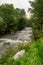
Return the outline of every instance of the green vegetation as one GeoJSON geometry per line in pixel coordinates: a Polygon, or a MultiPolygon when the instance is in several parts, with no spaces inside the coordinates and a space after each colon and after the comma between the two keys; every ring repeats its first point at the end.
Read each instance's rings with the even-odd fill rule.
{"type": "Polygon", "coordinates": [[[0,57],[0,65],[43,65],[43,38],[40,38],[41,37],[43,36],[43,30],[42,32],[43,28],[42,29],[43,25],[43,0],[35,0],[34,2],[30,1],[29,1],[32,7],[33,8],[29,8],[30,13],[32,14],[30,20],[27,20],[25,16],[25,12],[24,9],[19,9],[17,8],[15,9],[12,4],[8,5],[8,4],[1,5],[0,8],[0,35],[3,35],[7,33],[7,34],[13,32],[20,30],[21,30],[27,26],[31,26],[33,29],[33,36],[35,40],[31,40],[33,41],[29,44],[24,45],[26,44],[20,44],[18,49],[14,50],[16,49],[11,48],[7,48],[8,51],[3,54],[2,57],[1,59],[0,57]],[[22,50],[23,49],[27,50],[26,51],[24,55],[22,55],[24,56],[16,60],[13,59],[14,54],[20,50],[22,50]],[[39,37],[40,39],[38,39],[39,37]]]}
{"type": "Polygon", "coordinates": [[[33,8],[29,8],[30,13],[32,14],[30,19],[28,19],[30,20],[26,19],[26,14],[24,9],[15,8],[17,9],[15,9],[12,4],[8,5],[10,4],[5,4],[0,6],[0,35],[3,35],[7,33],[7,34],[13,32],[18,31],[16,30],[21,30],[27,26],[31,26],[33,29],[34,39],[36,39],[40,38],[43,34],[42,31],[43,33],[42,29],[43,30],[42,26],[43,28],[43,11],[42,7],[43,5],[43,1],[42,0],[38,1],[40,0],[34,0],[34,2],[30,1],[29,1],[32,7],[33,8]]]}
{"type": "Polygon", "coordinates": [[[14,53],[14,51],[8,55],[6,61],[5,58],[1,60],[5,60],[2,64],[0,60],[0,65],[43,65],[43,38],[40,39],[36,41],[33,41],[29,44],[25,46],[25,45],[22,44],[19,48],[18,50],[23,49],[27,50],[25,51],[27,52],[23,55],[24,56],[16,60],[13,59],[13,56],[17,51],[14,53]]]}
{"type": "Polygon", "coordinates": [[[42,29],[43,23],[43,8],[42,10],[43,6],[43,0],[34,0],[34,3],[33,1],[29,1],[32,7],[33,8],[29,8],[29,10],[32,15],[31,22],[32,20],[32,24],[34,36],[35,40],[36,39],[42,36],[42,32],[43,28],[42,29]]]}
{"type": "Polygon", "coordinates": [[[16,10],[11,3],[10,5],[8,4],[3,4],[5,5],[1,5],[0,8],[0,35],[6,34],[7,32],[7,34],[13,32],[18,31],[16,30],[20,30],[26,27],[27,25],[27,20],[25,16],[27,16],[25,14],[25,10],[24,9],[20,9],[16,8],[16,10]]]}

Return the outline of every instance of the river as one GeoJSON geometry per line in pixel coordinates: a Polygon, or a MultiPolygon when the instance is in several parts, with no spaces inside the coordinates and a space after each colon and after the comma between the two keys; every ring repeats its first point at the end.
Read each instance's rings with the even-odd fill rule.
{"type": "Polygon", "coordinates": [[[17,43],[15,42],[20,43],[18,42],[22,43],[22,42],[26,43],[31,41],[32,35],[32,28],[30,27],[26,27],[26,28],[20,31],[18,31],[15,33],[8,34],[4,36],[1,38],[0,39],[0,44],[4,43],[5,42],[12,42],[17,43]]]}
{"type": "Polygon", "coordinates": [[[27,43],[31,42],[32,38],[32,33],[33,35],[32,30],[32,28],[30,27],[26,27],[26,28],[20,31],[18,31],[15,33],[8,34],[4,36],[1,38],[0,39],[0,55],[4,52],[6,47],[2,45],[5,43],[10,43],[11,47],[12,45],[16,47],[17,44],[20,43],[27,43]]]}

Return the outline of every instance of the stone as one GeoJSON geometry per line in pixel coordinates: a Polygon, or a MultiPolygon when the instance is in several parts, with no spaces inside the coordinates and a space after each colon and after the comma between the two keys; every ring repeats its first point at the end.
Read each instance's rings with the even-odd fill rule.
{"type": "Polygon", "coordinates": [[[7,42],[3,43],[3,45],[4,47],[9,46],[11,46],[9,42],[7,42]]]}
{"type": "Polygon", "coordinates": [[[14,60],[16,60],[23,56],[25,52],[25,50],[22,50],[18,52],[14,55],[13,59],[14,57],[14,60]]]}

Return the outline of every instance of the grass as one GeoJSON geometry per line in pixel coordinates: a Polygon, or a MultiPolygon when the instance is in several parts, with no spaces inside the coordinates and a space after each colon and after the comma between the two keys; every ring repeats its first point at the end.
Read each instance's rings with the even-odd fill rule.
{"type": "Polygon", "coordinates": [[[33,41],[29,44],[25,46],[26,45],[21,44],[23,45],[20,45],[18,50],[25,49],[26,51],[27,52],[23,55],[24,56],[20,58],[16,60],[15,61],[12,57],[14,54],[14,53],[11,54],[12,56],[9,56],[6,61],[6,62],[1,63],[0,65],[43,65],[43,38],[40,39],[36,41],[33,41]]]}

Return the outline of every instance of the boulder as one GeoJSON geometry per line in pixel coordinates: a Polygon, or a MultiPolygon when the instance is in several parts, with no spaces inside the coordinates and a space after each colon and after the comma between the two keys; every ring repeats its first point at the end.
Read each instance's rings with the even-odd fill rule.
{"type": "Polygon", "coordinates": [[[13,59],[14,57],[14,60],[18,59],[24,55],[25,51],[26,50],[22,50],[18,52],[14,55],[13,59]]]}
{"type": "Polygon", "coordinates": [[[4,43],[3,44],[4,47],[11,46],[9,42],[6,42],[4,43]]]}

